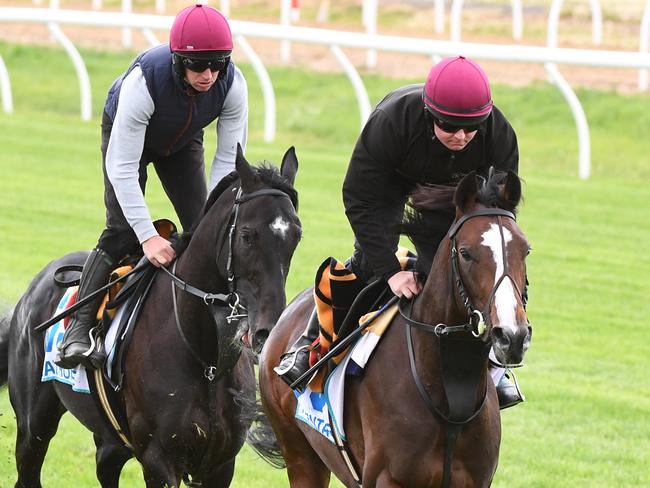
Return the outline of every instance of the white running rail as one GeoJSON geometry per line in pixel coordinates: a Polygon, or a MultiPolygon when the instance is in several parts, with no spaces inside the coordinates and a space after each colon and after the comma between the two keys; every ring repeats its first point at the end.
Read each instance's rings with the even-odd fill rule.
{"type": "MultiPolygon", "coordinates": [[[[267,39],[327,46],[339,62],[354,88],[359,105],[360,123],[364,124],[369,112],[369,104],[366,89],[356,69],[343,54],[341,48],[347,48],[416,54],[428,57],[462,55],[481,60],[538,63],[546,66],[560,64],[617,68],[650,69],[650,52],[641,52],[560,48],[553,46],[535,46],[465,43],[440,40],[367,34],[363,33],[231,20],[231,29],[243,52],[248,58],[261,82],[265,104],[265,140],[270,141],[274,138],[276,117],[273,90],[267,71],[245,38],[267,39]]],[[[173,16],[68,10],[53,10],[45,8],[0,8],[0,23],[7,22],[125,28],[144,30],[169,30],[173,21],[173,16]]],[[[579,176],[588,179],[590,171],[589,134],[581,104],[566,82],[559,81],[557,69],[547,67],[547,71],[563,94],[568,103],[578,126],[579,138],[579,176]]],[[[83,62],[77,52],[66,49],[75,66],[79,80],[82,103],[82,119],[87,120],[90,109],[90,87],[85,69],[78,69],[83,62]]],[[[0,90],[4,112],[12,112],[11,92],[6,67],[0,57],[0,90]]],[[[148,39],[155,40],[155,36],[149,35],[148,39]]],[[[58,41],[66,44],[62,37],[58,41]]]]}

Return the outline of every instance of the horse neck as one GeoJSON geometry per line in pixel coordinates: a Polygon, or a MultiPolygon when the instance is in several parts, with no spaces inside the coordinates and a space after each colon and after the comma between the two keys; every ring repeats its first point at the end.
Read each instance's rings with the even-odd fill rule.
{"type": "MultiPolygon", "coordinates": [[[[193,234],[190,243],[177,262],[175,273],[180,279],[193,286],[208,293],[227,293],[228,289],[223,256],[218,256],[219,252],[228,254],[227,243],[228,219],[231,206],[224,204],[221,196],[202,219],[193,234]],[[219,247],[225,239],[226,243],[220,251],[219,247]]],[[[185,336],[202,357],[210,357],[216,346],[215,324],[211,311],[201,299],[180,290],[176,289],[175,293],[177,302],[177,320],[185,336]]]]}
{"type": "MultiPolygon", "coordinates": [[[[435,325],[440,323],[448,325],[460,325],[468,320],[466,310],[459,305],[460,299],[456,293],[456,287],[452,279],[450,255],[451,245],[449,239],[445,239],[439,246],[430,271],[421,293],[415,298],[411,311],[411,318],[419,322],[435,325]]],[[[442,399],[446,394],[442,374],[441,339],[431,332],[412,328],[414,351],[417,371],[423,383],[427,385],[432,398],[442,399]]],[[[471,368],[472,374],[467,375],[466,364],[463,360],[462,370],[463,382],[469,394],[475,393],[474,408],[480,408],[488,379],[487,357],[485,357],[485,367],[471,368]],[[473,373],[479,373],[478,378],[473,373]]],[[[454,355],[476,354],[476,348],[469,349],[465,346],[476,345],[474,341],[460,340],[454,344],[448,343],[444,347],[453,347],[454,355]]],[[[448,377],[455,377],[460,373],[453,364],[447,372],[448,377]]],[[[438,408],[444,407],[444,403],[437,402],[438,408]]]]}
{"type": "Polygon", "coordinates": [[[429,274],[421,292],[414,300],[412,308],[412,318],[417,321],[436,324],[441,323],[452,324],[463,319],[465,312],[459,309],[457,300],[455,296],[456,291],[451,278],[450,254],[451,249],[449,239],[444,239],[437,251],[429,274]]]}
{"type": "Polygon", "coordinates": [[[212,293],[224,293],[228,290],[225,263],[228,252],[227,243],[230,206],[225,204],[221,205],[223,196],[217,200],[198,225],[186,249],[178,261],[176,272],[181,278],[196,287],[212,293]]]}

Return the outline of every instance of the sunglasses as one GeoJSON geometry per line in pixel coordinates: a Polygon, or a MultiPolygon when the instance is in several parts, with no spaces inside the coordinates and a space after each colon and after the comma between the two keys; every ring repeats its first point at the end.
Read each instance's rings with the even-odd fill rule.
{"type": "Polygon", "coordinates": [[[440,119],[435,119],[434,122],[437,127],[441,130],[446,133],[454,134],[458,132],[459,130],[463,130],[465,134],[473,132],[478,130],[481,124],[477,124],[469,126],[458,126],[444,121],[440,119]]]}
{"type": "Polygon", "coordinates": [[[229,64],[229,57],[206,59],[195,59],[183,56],[179,58],[184,67],[194,72],[201,73],[209,68],[211,72],[215,72],[223,70],[229,64]]]}

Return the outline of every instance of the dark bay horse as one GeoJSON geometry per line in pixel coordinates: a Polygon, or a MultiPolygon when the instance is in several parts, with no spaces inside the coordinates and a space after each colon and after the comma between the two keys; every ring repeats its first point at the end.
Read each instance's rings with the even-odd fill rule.
{"type": "Polygon", "coordinates": [[[350,463],[357,474],[353,476],[336,444],[294,417],[296,409],[295,395],[273,370],[281,355],[303,330],[313,306],[312,292],[308,289],[288,306],[270,335],[260,359],[260,391],[263,404],[287,468],[291,488],[325,488],[332,472],[348,487],[485,487],[490,485],[497,466],[501,433],[499,407],[494,383],[488,373],[488,354],[491,346],[502,365],[520,364],[531,339],[532,330],[527,319],[522,298],[526,278],[525,259],[530,247],[513,215],[521,196],[521,181],[514,173],[493,175],[487,180],[472,173],[462,179],[455,190],[433,189],[427,197],[425,188],[420,198],[422,209],[444,201],[435,191],[446,191],[446,204],[452,216],[455,203],[455,221],[439,246],[422,291],[411,303],[401,302],[400,309],[374,351],[362,377],[349,378],[345,388],[345,417],[343,423],[350,463]],[[463,394],[457,399],[456,386],[463,394]]]}
{"type": "Polygon", "coordinates": [[[40,377],[44,354],[43,335],[35,333],[33,327],[51,317],[64,290],[53,285],[53,271],[65,264],[83,264],[87,253],[73,253],[51,263],[35,277],[15,308],[9,327],[0,330],[0,385],[8,379],[9,394],[17,419],[16,463],[18,479],[15,487],[40,487],[40,473],[49,442],[55,434],[61,415],[67,410],[93,432],[97,450],[97,475],[102,487],[118,487],[122,465],[133,455],[141,463],[147,487],[179,487],[182,477],[205,487],[228,487],[232,480],[236,455],[244,443],[250,420],[244,409],[255,401],[254,353],[259,352],[286,303],[284,287],[293,253],[301,237],[301,225],[297,213],[297,193],[293,186],[298,164],[293,147],[284,156],[280,172],[268,164],[258,168],[251,167],[239,149],[235,172],[225,178],[209,196],[203,216],[189,237],[183,237],[186,246],[173,267],[178,282],[174,285],[169,274],[157,272],[135,328],[125,362],[125,387],[118,393],[128,421],[132,451],[119,442],[102,419],[90,395],[73,392],[70,387],[54,381],[42,383],[40,377]],[[228,296],[230,306],[240,305],[239,329],[226,345],[218,343],[219,329],[225,323],[214,319],[229,312],[229,306],[208,306],[211,300],[190,294],[178,284],[183,281],[195,289],[228,296]],[[235,350],[232,364],[214,379],[209,378],[220,361],[217,351],[235,350]]]}

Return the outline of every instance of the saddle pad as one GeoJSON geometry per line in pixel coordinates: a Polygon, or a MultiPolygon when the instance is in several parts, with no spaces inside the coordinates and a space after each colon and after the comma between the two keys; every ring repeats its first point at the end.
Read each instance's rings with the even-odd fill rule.
{"type": "Polygon", "coordinates": [[[381,337],[398,311],[398,306],[394,305],[378,318],[365,330],[363,334],[348,351],[327,379],[323,393],[314,392],[308,386],[303,392],[293,391],[297,398],[297,404],[295,417],[310,426],[333,443],[334,439],[331,431],[332,427],[336,429],[338,435],[342,440],[346,440],[343,428],[343,414],[345,377],[349,375],[359,375],[365,367],[381,337]]]}
{"type": "MultiPolygon", "coordinates": [[[[41,381],[57,381],[71,386],[73,391],[89,394],[90,392],[85,367],[79,365],[72,369],[64,369],[55,364],[55,360],[59,352],[59,347],[63,339],[65,330],[64,323],[67,324],[68,316],[52,325],[45,331],[44,338],[44,345],[45,353],[41,381]]],[[[75,303],[78,287],[72,287],[67,289],[60,301],[53,315],[61,313],[75,303]]],[[[115,342],[116,327],[111,327],[106,335],[104,346],[107,354],[111,353],[115,342]]],[[[117,312],[113,323],[119,323],[119,316],[124,308],[122,305],[117,312]]]]}

